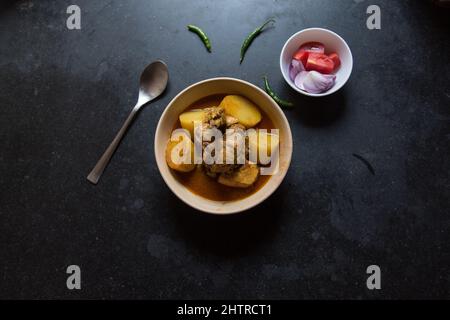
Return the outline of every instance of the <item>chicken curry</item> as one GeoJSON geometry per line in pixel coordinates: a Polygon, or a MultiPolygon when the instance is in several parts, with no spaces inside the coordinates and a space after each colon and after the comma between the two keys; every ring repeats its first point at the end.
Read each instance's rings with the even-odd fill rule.
{"type": "MultiPolygon", "coordinates": [[[[245,158],[242,162],[208,164],[205,159],[200,164],[189,163],[176,164],[171,158],[172,150],[180,141],[189,144],[192,160],[194,147],[193,139],[195,135],[194,122],[201,123],[202,129],[217,129],[227,135],[231,133],[240,133],[249,128],[255,129],[259,136],[264,132],[257,130],[264,129],[268,132],[275,127],[269,117],[265,114],[251,101],[241,96],[233,95],[212,95],[195,102],[184,111],[175,125],[174,129],[184,128],[188,134],[177,141],[169,140],[166,149],[166,160],[176,179],[194,193],[208,199],[218,201],[230,201],[242,199],[251,195],[261,188],[270,179],[270,175],[260,175],[260,167],[264,165],[258,161],[254,162],[249,160],[249,141],[247,137],[244,150],[245,158]]],[[[258,150],[269,154],[274,146],[278,147],[279,136],[266,132],[264,138],[270,143],[261,143],[262,137],[257,140],[258,145],[254,148],[265,150],[258,150]]],[[[214,142],[202,141],[202,154],[204,159],[209,144],[214,142]]],[[[224,153],[226,143],[224,142],[224,153]]],[[[234,144],[232,148],[237,149],[234,144]]]]}

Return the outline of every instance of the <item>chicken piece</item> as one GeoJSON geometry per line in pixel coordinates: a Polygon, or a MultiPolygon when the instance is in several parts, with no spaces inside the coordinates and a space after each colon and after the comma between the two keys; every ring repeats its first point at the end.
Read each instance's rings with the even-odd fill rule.
{"type": "Polygon", "coordinates": [[[239,122],[238,119],[230,115],[226,114],[225,117],[226,124],[227,128],[231,126],[232,125],[237,124],[239,122]]]}
{"type": "Polygon", "coordinates": [[[204,148],[205,152],[203,154],[205,172],[209,176],[215,178],[219,174],[226,173],[230,173],[238,168],[245,163],[248,156],[248,148],[246,144],[246,139],[245,132],[240,128],[232,130],[227,130],[227,134],[223,136],[222,153],[222,159],[215,159],[221,163],[206,164],[206,158],[210,152],[213,157],[215,156],[214,142],[208,142],[204,148]]]}
{"type": "Polygon", "coordinates": [[[243,125],[239,123],[235,123],[231,125],[228,128],[228,129],[232,129],[239,130],[239,129],[245,131],[246,129],[247,128],[243,125]]]}
{"type": "MultiPolygon", "coordinates": [[[[204,161],[203,166],[207,175],[213,178],[216,178],[219,174],[226,173],[230,173],[238,168],[240,165],[236,163],[236,159],[233,163],[226,163],[226,140],[224,140],[222,152],[223,152],[223,157],[221,163],[218,163],[208,164],[204,161]]],[[[206,153],[202,154],[205,160],[206,154],[206,153]]],[[[214,152],[212,152],[211,156],[214,156],[214,152]]]]}
{"type": "MultiPolygon", "coordinates": [[[[223,144],[222,148],[223,156],[221,163],[206,164],[205,160],[203,166],[206,174],[211,177],[214,178],[221,174],[228,174],[238,169],[245,161],[248,156],[248,149],[244,140],[242,144],[245,154],[238,160],[238,142],[239,137],[235,138],[233,135],[241,134],[245,140],[245,127],[234,122],[230,127],[232,130],[223,136],[223,144]],[[228,145],[230,150],[234,150],[232,155],[234,160],[233,163],[226,163],[227,155],[227,151],[226,146],[228,145]],[[227,139],[229,133],[231,139],[227,139]]],[[[214,107],[210,108],[204,108],[207,120],[203,122],[203,130],[211,128],[211,122],[215,128],[218,125],[223,127],[226,123],[226,117],[222,107],[214,107]]],[[[214,142],[204,141],[202,145],[204,152],[207,147],[214,142]]],[[[205,151],[203,155],[204,160],[207,154],[205,151]]],[[[230,123],[234,121],[232,119],[228,119],[230,123]]],[[[212,156],[215,156],[212,151],[212,156]]]]}
{"type": "MultiPolygon", "coordinates": [[[[235,155],[236,159],[238,159],[238,141],[240,141],[243,145],[245,153],[244,153],[243,157],[248,160],[249,154],[249,150],[248,137],[245,131],[247,129],[243,125],[239,123],[236,123],[227,128],[227,134],[225,138],[226,143],[234,143],[235,155]],[[237,138],[236,135],[240,135],[237,138]]],[[[239,164],[243,164],[242,160],[239,164]]]]}
{"type": "Polygon", "coordinates": [[[249,187],[253,185],[257,179],[259,175],[259,167],[255,164],[248,163],[243,165],[236,170],[231,173],[226,173],[219,175],[218,182],[222,184],[230,187],[241,188],[245,188],[249,187]]]}
{"type": "Polygon", "coordinates": [[[225,127],[226,123],[225,112],[223,108],[221,107],[209,107],[203,109],[204,113],[203,119],[203,123],[206,124],[206,128],[210,128],[215,127],[219,129],[225,127]]]}
{"type": "Polygon", "coordinates": [[[204,167],[203,165],[206,174],[210,177],[213,178],[217,178],[218,175],[223,174],[228,174],[233,172],[241,165],[231,164],[227,164],[223,163],[225,164],[210,164],[212,165],[204,164],[204,167]]]}
{"type": "MultiPolygon", "coordinates": [[[[202,126],[202,131],[203,137],[207,131],[214,128],[221,130],[225,128],[226,124],[224,109],[221,107],[207,107],[209,108],[200,109],[203,111],[202,126]]],[[[198,139],[202,141],[202,145],[203,151],[209,143],[213,142],[206,140],[197,134],[198,132],[195,132],[195,139],[198,139]]]]}

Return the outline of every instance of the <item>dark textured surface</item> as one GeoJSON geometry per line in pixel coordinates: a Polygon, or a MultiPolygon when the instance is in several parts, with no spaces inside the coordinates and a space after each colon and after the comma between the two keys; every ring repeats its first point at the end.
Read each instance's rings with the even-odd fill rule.
{"type": "Polygon", "coordinates": [[[87,1],[32,1],[5,2],[0,17],[0,141],[0,298],[450,298],[450,220],[449,216],[450,200],[450,12],[432,7],[427,1],[377,1],[382,11],[382,30],[370,32],[365,26],[368,1],[332,0],[286,1],[87,1]],[[193,82],[216,76],[233,76],[261,85],[261,76],[267,73],[276,92],[298,103],[298,109],[287,112],[295,142],[292,165],[283,184],[271,198],[249,213],[218,218],[197,212],[180,202],[166,187],[156,168],[153,152],[153,136],[159,116],[174,94],[193,82]],[[314,26],[330,28],[344,37],[352,49],[355,62],[353,76],[341,93],[316,101],[296,95],[283,81],[277,61],[284,41],[297,30],[314,26]],[[86,176],[126,117],[137,96],[137,79],[142,68],[157,57],[166,61],[170,69],[170,85],[164,97],[141,112],[97,186],[87,183],[86,176]],[[243,64],[239,66],[239,49],[244,36],[271,15],[276,17],[276,25],[253,43],[243,64]],[[82,266],[82,291],[67,291],[65,268],[72,263],[82,266]],[[377,263],[382,269],[382,291],[366,290],[366,266],[377,263]],[[82,30],[70,31],[66,29],[67,5],[77,3],[82,9],[82,30]],[[209,55],[196,36],[184,29],[189,22],[202,26],[212,39],[213,53],[209,55]],[[360,154],[374,166],[375,176],[352,153],[360,154]]]}

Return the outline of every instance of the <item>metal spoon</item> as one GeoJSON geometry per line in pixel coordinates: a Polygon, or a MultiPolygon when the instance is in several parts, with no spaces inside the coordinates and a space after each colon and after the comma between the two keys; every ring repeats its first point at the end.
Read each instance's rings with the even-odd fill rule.
{"type": "Polygon", "coordinates": [[[92,184],[97,184],[104,170],[118,146],[120,142],[139,110],[145,105],[162,94],[166,87],[168,82],[168,70],[167,65],[162,61],[158,60],[148,65],[141,74],[140,81],[139,97],[137,103],[132,110],[122,127],[90,173],[87,178],[92,184]]]}

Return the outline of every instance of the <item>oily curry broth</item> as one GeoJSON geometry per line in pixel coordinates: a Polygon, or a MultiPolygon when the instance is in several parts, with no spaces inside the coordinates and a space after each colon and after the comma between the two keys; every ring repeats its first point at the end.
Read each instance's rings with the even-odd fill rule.
{"type": "MultiPolygon", "coordinates": [[[[242,199],[251,195],[264,186],[265,183],[269,180],[270,176],[264,176],[260,175],[254,185],[248,188],[235,188],[226,186],[219,183],[215,180],[209,177],[204,173],[202,168],[199,166],[191,172],[187,173],[172,171],[176,179],[194,193],[205,198],[216,201],[230,201],[242,199]]],[[[215,95],[209,96],[198,101],[189,106],[186,110],[218,106],[222,100],[227,95],[223,94],[224,95],[215,95]]],[[[266,114],[261,109],[262,121],[254,128],[265,129],[273,129],[274,127],[272,122],[266,114]]],[[[174,129],[182,127],[178,119],[174,127],[174,129]]]]}

